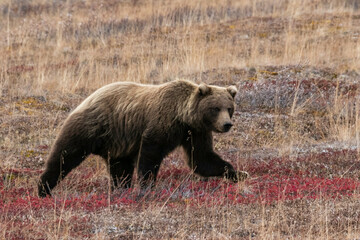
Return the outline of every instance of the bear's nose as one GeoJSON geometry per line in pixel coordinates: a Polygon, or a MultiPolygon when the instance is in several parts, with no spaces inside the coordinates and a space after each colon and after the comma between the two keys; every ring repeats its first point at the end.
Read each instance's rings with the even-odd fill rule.
{"type": "Polygon", "coordinates": [[[222,126],[224,127],[224,131],[227,132],[228,132],[233,125],[232,123],[226,123],[222,126]]]}

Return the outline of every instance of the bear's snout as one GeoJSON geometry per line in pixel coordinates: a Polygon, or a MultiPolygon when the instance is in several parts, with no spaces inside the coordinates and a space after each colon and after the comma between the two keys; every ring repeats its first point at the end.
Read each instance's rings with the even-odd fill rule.
{"type": "Polygon", "coordinates": [[[217,119],[213,126],[215,132],[220,132],[220,133],[224,132],[228,132],[231,128],[233,126],[230,115],[227,109],[223,109],[225,110],[220,111],[217,117],[217,119]]]}
{"type": "Polygon", "coordinates": [[[228,122],[223,125],[224,132],[228,132],[233,125],[231,122],[228,122]]]}

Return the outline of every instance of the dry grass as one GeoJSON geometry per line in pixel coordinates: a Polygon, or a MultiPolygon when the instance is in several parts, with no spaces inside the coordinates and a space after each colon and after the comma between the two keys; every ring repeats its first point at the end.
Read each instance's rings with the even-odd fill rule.
{"type": "Polygon", "coordinates": [[[191,1],[127,1],[123,2],[111,1],[100,3],[89,1],[71,3],[64,1],[56,1],[51,4],[46,1],[37,0],[29,2],[11,2],[2,4],[1,27],[2,34],[1,85],[6,89],[16,87],[17,91],[31,90],[36,92],[46,89],[75,92],[78,88],[95,89],[107,83],[115,81],[162,82],[178,77],[218,68],[235,67],[239,68],[272,65],[302,64],[320,67],[329,67],[341,70],[358,69],[360,53],[358,41],[359,33],[358,3],[354,1],[290,1],[244,1],[240,3],[228,1],[200,1],[195,3],[191,1]]]}
{"type": "Polygon", "coordinates": [[[359,237],[360,220],[358,148],[360,144],[359,94],[360,48],[360,3],[356,0],[312,0],[298,1],[276,0],[254,1],[198,1],[136,0],[126,1],[0,0],[0,175],[0,239],[129,239],[133,238],[156,239],[354,239],[359,237]],[[96,157],[92,156],[55,190],[55,198],[42,200],[36,197],[35,184],[60,125],[71,110],[96,88],[115,81],[129,81],[147,83],[159,83],[182,77],[222,85],[236,84],[239,89],[234,128],[229,134],[215,135],[215,148],[222,155],[240,169],[250,171],[252,178],[244,183],[236,184],[212,179],[207,182],[193,175],[185,168],[178,152],[168,157],[161,170],[159,183],[155,190],[139,200],[138,189],[124,190],[109,193],[107,173],[96,157]]]}

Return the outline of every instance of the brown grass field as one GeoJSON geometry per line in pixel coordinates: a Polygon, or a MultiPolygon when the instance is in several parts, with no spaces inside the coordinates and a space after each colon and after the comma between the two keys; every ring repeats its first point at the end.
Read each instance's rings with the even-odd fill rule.
{"type": "Polygon", "coordinates": [[[0,239],[360,239],[360,163],[359,158],[360,134],[360,0],[246,0],[240,1],[226,0],[154,0],[150,1],[138,0],[1,0],[0,6],[0,239]],[[37,198],[36,182],[44,167],[44,163],[61,125],[70,112],[95,89],[114,81],[127,81],[156,84],[170,81],[178,78],[184,78],[221,86],[236,85],[239,90],[236,100],[237,109],[234,115],[234,128],[227,134],[215,134],[214,141],[216,151],[240,170],[249,171],[250,179],[237,184],[221,179],[204,179],[194,175],[184,163],[181,150],[177,150],[166,158],[161,168],[157,186],[141,196],[138,188],[109,190],[109,179],[105,167],[97,156],[91,156],[56,188],[52,198],[37,198]]]}

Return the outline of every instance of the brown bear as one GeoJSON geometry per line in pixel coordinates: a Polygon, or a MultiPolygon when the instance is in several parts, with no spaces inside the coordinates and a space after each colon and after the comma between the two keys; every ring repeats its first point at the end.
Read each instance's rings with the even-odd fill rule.
{"type": "Polygon", "coordinates": [[[214,152],[212,141],[212,132],[228,132],[232,126],[231,118],[234,111],[234,98],[237,92],[236,88],[232,86],[226,88],[203,84],[198,85],[190,81],[184,80],[178,80],[158,85],[148,85],[126,82],[118,82],[107,85],[97,90],[82,102],[67,118],[53,146],[46,164],[46,168],[40,179],[38,186],[39,196],[44,197],[51,194],[51,190],[74,168],[78,166],[90,153],[101,156],[107,164],[113,183],[113,187],[121,186],[130,187],[135,166],[141,179],[142,186],[151,186],[155,181],[161,163],[164,157],[178,146],[183,148],[187,157],[187,164],[198,174],[205,177],[215,176],[228,178],[235,182],[247,178],[247,172],[235,171],[231,164],[221,159],[219,155],[214,152]]]}

